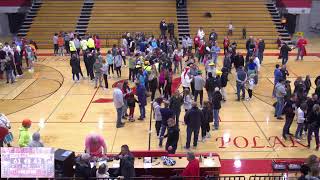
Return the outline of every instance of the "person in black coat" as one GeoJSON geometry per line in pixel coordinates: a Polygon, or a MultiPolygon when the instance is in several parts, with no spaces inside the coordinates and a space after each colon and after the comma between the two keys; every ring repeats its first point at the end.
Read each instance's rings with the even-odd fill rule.
{"type": "Polygon", "coordinates": [[[265,47],[265,43],[263,39],[259,39],[258,48],[258,57],[260,61],[260,64],[262,64],[265,47]]]}
{"type": "Polygon", "coordinates": [[[169,108],[169,102],[165,101],[164,100],[164,105],[165,107],[160,109],[160,111],[162,118],[160,131],[159,138],[159,147],[162,147],[163,137],[164,139],[165,132],[168,126],[168,119],[173,118],[175,118],[175,115],[173,110],[169,108]]]}
{"type": "Polygon", "coordinates": [[[320,144],[319,140],[319,136],[320,118],[320,108],[319,104],[315,104],[312,109],[312,111],[307,118],[308,130],[308,134],[307,138],[308,142],[308,146],[310,149],[310,145],[313,132],[315,136],[316,146],[316,151],[320,150],[319,149],[320,144]]]}
{"type": "Polygon", "coordinates": [[[214,90],[214,81],[215,81],[214,77],[213,77],[211,72],[209,72],[208,75],[208,77],[206,81],[205,86],[208,96],[209,101],[212,101],[214,90]]]}
{"type": "Polygon", "coordinates": [[[174,34],[174,23],[169,23],[167,27],[169,35],[169,38],[172,39],[175,37],[174,34]]]}
{"type": "Polygon", "coordinates": [[[22,59],[19,51],[15,48],[14,51],[14,58],[15,64],[17,71],[17,75],[18,77],[22,75],[23,75],[22,66],[22,59]]]}
{"type": "Polygon", "coordinates": [[[244,67],[244,59],[243,55],[239,52],[238,52],[235,57],[234,60],[233,65],[234,63],[235,70],[236,70],[240,67],[244,67]]]}
{"type": "Polygon", "coordinates": [[[210,124],[209,126],[210,120],[210,114],[212,110],[211,110],[209,106],[209,102],[207,101],[205,101],[204,104],[202,111],[204,116],[203,121],[202,123],[201,121],[201,128],[202,142],[204,142],[206,138],[209,138],[210,136],[210,124]]]}
{"type": "Polygon", "coordinates": [[[134,159],[134,157],[132,153],[130,151],[128,145],[122,145],[121,147],[121,151],[116,157],[116,159],[120,159],[120,165],[119,169],[117,169],[115,174],[118,176],[124,177],[123,178],[124,180],[128,180],[134,177],[135,177],[134,159]]]}
{"type": "Polygon", "coordinates": [[[90,155],[86,153],[83,153],[82,155],[76,158],[75,163],[75,177],[77,178],[81,178],[85,180],[91,179],[90,178],[90,177],[94,177],[96,176],[95,172],[96,172],[95,168],[91,168],[90,161],[90,155]]]}
{"type": "Polygon", "coordinates": [[[162,19],[160,23],[161,38],[164,38],[166,34],[167,29],[167,25],[164,19],[162,19]]]}
{"type": "Polygon", "coordinates": [[[283,111],[285,115],[285,123],[283,129],[283,131],[282,135],[285,140],[287,139],[287,135],[293,136],[294,135],[290,133],[290,128],[292,124],[295,114],[295,106],[296,108],[295,99],[295,95],[291,95],[289,99],[286,101],[284,106],[283,111]]]}
{"type": "Polygon", "coordinates": [[[167,150],[169,154],[175,154],[176,151],[179,138],[179,129],[176,125],[175,119],[171,118],[169,118],[168,121],[168,131],[166,135],[164,136],[167,138],[166,147],[165,149],[167,150]]]}
{"type": "Polygon", "coordinates": [[[79,66],[80,68],[80,62],[77,58],[77,55],[76,54],[72,54],[72,56],[70,60],[70,65],[72,68],[72,73],[73,77],[72,75],[73,81],[75,81],[76,82],[80,80],[79,77],[80,79],[79,75],[80,71],[79,66]],[[77,80],[75,80],[75,75],[77,78],[77,80]]]}
{"type": "Polygon", "coordinates": [[[170,107],[171,111],[172,109],[175,115],[176,121],[175,125],[179,127],[179,119],[181,111],[181,105],[182,107],[184,100],[183,102],[183,98],[180,94],[179,90],[175,90],[177,91],[173,94],[175,95],[171,97],[170,100],[169,109],[170,107]]]}
{"type": "Polygon", "coordinates": [[[228,81],[228,75],[229,73],[227,68],[223,68],[221,69],[222,73],[221,78],[220,77],[221,86],[222,100],[225,101],[226,101],[226,89],[225,89],[227,85],[228,81]]]}
{"type": "Polygon", "coordinates": [[[293,50],[284,42],[280,49],[280,58],[282,58],[282,65],[286,64],[288,61],[289,51],[293,50]]]}
{"type": "Polygon", "coordinates": [[[219,111],[221,108],[222,94],[220,92],[219,88],[217,87],[216,86],[215,91],[213,95],[213,99],[212,103],[214,120],[214,127],[216,131],[219,127],[219,111]]]}
{"type": "Polygon", "coordinates": [[[201,124],[202,121],[203,123],[204,116],[202,111],[197,107],[197,103],[195,102],[192,103],[192,108],[186,113],[184,119],[185,123],[187,126],[187,137],[185,149],[189,149],[190,147],[190,145],[192,133],[194,134],[193,145],[194,148],[198,147],[197,146],[199,132],[201,124]]]}

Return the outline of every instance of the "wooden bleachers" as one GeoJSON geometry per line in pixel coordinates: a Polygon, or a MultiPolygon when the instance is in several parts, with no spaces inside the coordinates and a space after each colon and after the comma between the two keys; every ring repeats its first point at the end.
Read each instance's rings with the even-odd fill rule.
{"type": "Polygon", "coordinates": [[[266,44],[266,48],[276,48],[275,42],[278,37],[278,33],[270,15],[265,5],[266,1],[264,0],[214,0],[216,1],[208,0],[187,0],[188,4],[187,4],[190,28],[190,32],[192,37],[196,34],[199,27],[203,27],[207,38],[213,28],[217,32],[219,37],[218,41],[221,47],[222,46],[223,38],[227,35],[228,25],[231,21],[234,27],[233,36],[230,36],[231,41],[236,41],[238,44],[238,48],[245,48],[245,44],[246,40],[242,40],[242,28],[245,26],[247,30],[247,37],[252,36],[256,38],[260,38],[264,39],[266,44]],[[204,17],[205,12],[209,12],[213,13],[211,18],[204,17]]]}
{"type": "Polygon", "coordinates": [[[40,48],[49,49],[53,48],[52,38],[55,32],[66,31],[66,32],[75,31],[78,18],[80,14],[83,3],[83,0],[65,0],[67,1],[59,0],[42,0],[42,5],[38,12],[37,16],[35,17],[33,22],[27,34],[27,38],[35,40],[40,48]]]}
{"type": "MultiPolygon", "coordinates": [[[[175,35],[178,36],[177,24],[176,15],[176,8],[175,1],[171,0],[155,0],[151,1],[139,0],[96,0],[92,12],[91,18],[87,30],[87,34],[99,34],[101,39],[106,39],[110,40],[120,38],[121,34],[125,32],[144,32],[147,34],[152,34],[157,37],[160,35],[159,24],[162,18],[166,19],[167,23],[171,22],[175,23],[175,35]],[[110,34],[114,34],[116,36],[111,36],[110,34]]],[[[104,42],[102,46],[107,46],[104,42]]]]}

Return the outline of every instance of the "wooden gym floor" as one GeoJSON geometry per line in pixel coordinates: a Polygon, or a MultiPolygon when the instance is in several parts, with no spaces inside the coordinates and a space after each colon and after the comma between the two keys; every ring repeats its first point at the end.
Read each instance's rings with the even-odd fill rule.
{"type": "MultiPolygon", "coordinates": [[[[103,98],[112,98],[112,89],[105,90],[101,88],[94,89],[94,85],[87,80],[83,80],[79,83],[73,83],[71,76],[71,68],[69,64],[69,57],[39,56],[33,73],[25,71],[25,75],[13,84],[6,84],[4,80],[0,80],[0,112],[5,113],[11,121],[14,138],[13,146],[17,146],[18,130],[24,118],[30,118],[33,122],[30,132],[40,131],[43,141],[46,146],[71,150],[78,152],[82,152],[84,148],[84,140],[86,135],[91,132],[96,132],[104,135],[108,148],[108,152],[119,152],[121,144],[128,144],[131,150],[148,150],[150,102],[147,107],[147,117],[146,121],[126,122],[125,128],[115,129],[116,112],[112,102],[108,103],[94,103],[94,101],[103,98]]],[[[235,72],[228,76],[230,80],[227,87],[228,96],[226,102],[222,104],[220,128],[218,131],[211,131],[212,137],[204,143],[199,142],[198,148],[193,150],[199,152],[217,152],[223,159],[246,158],[303,158],[316,152],[314,141],[310,150],[306,148],[306,139],[300,142],[290,139],[285,141],[281,136],[284,120],[277,120],[273,117],[274,111],[272,104],[274,100],[271,96],[273,85],[273,72],[275,64],[279,62],[276,55],[265,56],[260,75],[259,84],[254,90],[254,98],[250,101],[237,102],[235,92],[235,72]]],[[[306,56],[303,62],[294,60],[296,56],[290,56],[288,67],[290,73],[289,80],[293,81],[298,76],[311,75],[312,81],[319,75],[320,61],[320,56],[306,56]]],[[[184,147],[186,139],[186,126],[181,125],[181,129],[178,152],[185,152],[184,147]]],[[[154,129],[154,122],[152,122],[151,150],[159,149],[154,129]]],[[[319,44],[309,46],[314,53],[319,52],[319,44]]],[[[112,78],[109,82],[109,86],[122,79],[112,78]]],[[[124,68],[123,79],[128,77],[128,69],[124,68]]],[[[296,126],[295,121],[291,128],[291,132],[295,132],[296,126]]],[[[134,114],[137,119],[139,112],[137,106],[134,114]]],[[[272,53],[278,51],[267,49],[266,53],[272,53]]],[[[219,67],[221,67],[222,56],[219,56],[219,67]]],[[[49,51],[39,51],[40,55],[49,51]]],[[[83,74],[86,74],[82,61],[83,74]]],[[[180,125],[184,114],[181,114],[180,125]]],[[[311,91],[315,88],[313,83],[311,91]]]]}

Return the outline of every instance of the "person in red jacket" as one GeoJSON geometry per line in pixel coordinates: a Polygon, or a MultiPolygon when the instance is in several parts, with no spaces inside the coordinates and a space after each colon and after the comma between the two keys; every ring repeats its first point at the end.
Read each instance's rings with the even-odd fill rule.
{"type": "Polygon", "coordinates": [[[198,63],[202,63],[205,53],[205,46],[206,48],[205,43],[203,40],[201,40],[198,48],[199,57],[198,61],[200,62],[198,63]]]}
{"type": "Polygon", "coordinates": [[[301,35],[297,42],[297,45],[296,45],[298,49],[298,52],[296,60],[300,60],[299,59],[300,56],[302,61],[303,60],[303,56],[307,55],[306,54],[306,50],[305,46],[307,45],[307,40],[302,36],[301,35]]]}
{"type": "Polygon", "coordinates": [[[224,49],[224,55],[228,52],[229,44],[230,46],[230,41],[227,35],[224,39],[223,43],[224,49]]]}
{"type": "MultiPolygon", "coordinates": [[[[188,152],[187,155],[187,159],[189,162],[187,166],[180,175],[181,176],[186,177],[190,176],[197,177],[195,176],[200,176],[200,169],[199,160],[195,158],[195,156],[193,152],[188,152]]],[[[199,180],[200,178],[200,177],[198,178],[191,178],[194,180],[199,180]]],[[[191,180],[190,178],[189,180],[191,180]]]]}
{"type": "Polygon", "coordinates": [[[195,51],[197,51],[200,44],[200,38],[197,34],[194,38],[194,41],[195,51]]]}

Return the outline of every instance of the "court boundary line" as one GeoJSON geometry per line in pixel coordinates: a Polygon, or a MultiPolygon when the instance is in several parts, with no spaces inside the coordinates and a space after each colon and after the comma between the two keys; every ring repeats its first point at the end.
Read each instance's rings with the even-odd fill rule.
{"type": "Polygon", "coordinates": [[[82,123],[83,119],[85,116],[90,106],[91,105],[94,98],[99,89],[99,87],[97,87],[95,92],[92,97],[85,110],[85,111],[82,116],[80,120],[80,123],[82,123]]]}

